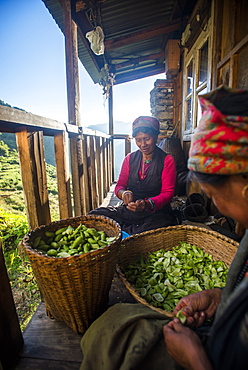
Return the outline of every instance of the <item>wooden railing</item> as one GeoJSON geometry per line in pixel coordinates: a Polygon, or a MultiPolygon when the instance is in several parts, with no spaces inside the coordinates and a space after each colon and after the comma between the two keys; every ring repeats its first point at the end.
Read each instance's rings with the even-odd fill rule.
{"type": "MultiPolygon", "coordinates": [[[[106,196],[113,181],[113,136],[108,135],[94,130],[69,124],[66,124],[17,109],[4,106],[0,106],[0,132],[15,133],[20,162],[22,181],[26,205],[26,211],[30,229],[49,223],[51,219],[47,186],[46,167],[44,149],[44,136],[53,136],[54,140],[59,208],[60,219],[87,214],[92,209],[98,207],[106,196]]],[[[129,142],[129,135],[121,135],[123,139],[129,142]]],[[[128,147],[126,143],[126,152],[128,147]]]]}

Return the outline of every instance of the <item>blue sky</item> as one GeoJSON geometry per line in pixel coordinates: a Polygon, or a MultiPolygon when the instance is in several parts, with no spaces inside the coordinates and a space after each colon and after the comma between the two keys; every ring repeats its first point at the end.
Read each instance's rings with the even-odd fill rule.
{"type": "MultiPolygon", "coordinates": [[[[0,0],[0,49],[1,53],[0,64],[0,99],[11,105],[24,109],[29,112],[67,123],[66,77],[65,70],[64,36],[49,13],[42,0],[0,0]]],[[[114,87],[114,121],[132,122],[138,115],[150,115],[150,92],[154,86],[154,82],[159,78],[166,78],[163,74],[115,86],[114,87]]],[[[108,104],[103,96],[101,87],[90,79],[83,66],[79,62],[81,107],[81,118],[83,126],[108,122],[108,104]]]]}

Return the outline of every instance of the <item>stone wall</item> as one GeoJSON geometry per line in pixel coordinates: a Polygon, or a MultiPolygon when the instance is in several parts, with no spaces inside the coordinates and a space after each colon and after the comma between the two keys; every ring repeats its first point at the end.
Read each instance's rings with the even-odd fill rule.
{"type": "Polygon", "coordinates": [[[153,90],[151,90],[150,95],[150,100],[151,114],[159,120],[160,124],[160,137],[166,137],[171,135],[174,127],[173,118],[173,101],[174,93],[173,82],[171,82],[166,79],[159,79],[155,81],[153,90]]]}

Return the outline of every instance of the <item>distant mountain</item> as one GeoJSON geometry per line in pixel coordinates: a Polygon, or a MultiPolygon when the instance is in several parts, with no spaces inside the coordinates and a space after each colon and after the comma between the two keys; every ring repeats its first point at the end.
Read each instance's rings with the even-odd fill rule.
{"type": "MultiPolygon", "coordinates": [[[[119,140],[114,140],[114,170],[115,180],[117,180],[120,171],[121,165],[125,156],[125,144],[124,140],[118,139],[119,140]]],[[[126,123],[121,121],[115,121],[114,124],[114,133],[117,134],[131,135],[132,133],[132,125],[130,122],[126,123]]],[[[89,129],[96,130],[107,134],[108,132],[108,123],[103,123],[105,124],[100,124],[92,125],[88,126],[89,129]]],[[[134,149],[132,148],[132,150],[136,150],[134,149]]]]}
{"type": "MultiPolygon", "coordinates": [[[[44,137],[44,146],[46,162],[51,165],[55,166],[55,160],[54,145],[54,141],[53,137],[45,136],[44,137]]],[[[13,150],[13,149],[17,150],[16,140],[15,135],[14,133],[0,133],[0,140],[1,140],[6,144],[7,144],[10,149],[13,150]]]]}
{"type": "MultiPolygon", "coordinates": [[[[120,171],[121,165],[125,155],[125,144],[124,140],[119,139],[114,141],[114,163],[115,161],[114,170],[115,178],[116,180],[120,171]]],[[[55,161],[54,144],[53,137],[44,136],[45,157],[48,164],[55,166],[55,161]]],[[[127,134],[131,135],[132,131],[130,122],[126,123],[127,122],[117,121],[114,124],[114,132],[117,134],[127,134]]],[[[2,133],[0,136],[0,140],[2,140],[8,145],[11,150],[16,149],[16,143],[15,134],[9,133],[2,133]]],[[[108,134],[108,123],[103,124],[99,124],[93,125],[88,126],[88,128],[102,132],[108,134]]],[[[136,150],[134,142],[132,143],[132,150],[136,150]]]]}
{"type": "MultiPolygon", "coordinates": [[[[131,122],[126,123],[126,122],[119,121],[115,121],[114,124],[114,133],[117,134],[127,134],[131,135],[132,131],[131,122]]],[[[102,124],[91,125],[87,127],[90,128],[90,129],[100,131],[104,133],[108,134],[109,130],[108,129],[109,124],[107,123],[104,123],[102,124]]]]}

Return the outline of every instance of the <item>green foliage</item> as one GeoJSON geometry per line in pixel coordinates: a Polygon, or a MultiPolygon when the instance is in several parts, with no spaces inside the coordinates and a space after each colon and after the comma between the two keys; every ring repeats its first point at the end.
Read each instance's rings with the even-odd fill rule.
{"type": "Polygon", "coordinates": [[[3,246],[5,251],[11,251],[16,250],[19,243],[28,231],[28,225],[27,220],[25,215],[10,214],[10,213],[4,211],[4,209],[0,208],[0,236],[2,240],[3,246]]]}
{"type": "MultiPolygon", "coordinates": [[[[16,149],[10,149],[6,142],[0,141],[0,154],[2,151],[3,155],[0,155],[0,170],[1,174],[0,181],[0,207],[10,212],[18,213],[22,213],[25,209],[25,203],[22,185],[21,175],[19,161],[18,153],[16,149]]],[[[56,168],[50,164],[46,164],[47,179],[47,183],[49,198],[50,209],[52,221],[58,220],[59,218],[58,194],[57,187],[56,168]]],[[[11,143],[10,138],[8,143],[11,143]]],[[[14,145],[12,142],[12,147],[14,145]]]]}
{"type": "Polygon", "coordinates": [[[0,235],[2,242],[6,266],[9,277],[13,295],[19,319],[21,330],[23,330],[40,302],[40,293],[29,262],[23,254],[18,252],[18,245],[28,231],[28,224],[25,215],[19,215],[7,213],[0,207],[0,235]]]}
{"type": "Polygon", "coordinates": [[[6,145],[1,139],[0,141],[0,156],[8,156],[9,154],[9,149],[8,145],[6,145]]]}
{"type": "MultiPolygon", "coordinates": [[[[0,238],[2,242],[5,260],[17,312],[21,328],[23,330],[32,316],[41,300],[39,290],[32,269],[28,260],[20,251],[18,246],[23,237],[28,231],[28,225],[27,218],[25,214],[25,205],[18,154],[15,148],[15,135],[8,134],[6,144],[5,139],[0,141],[0,170],[1,174],[0,181],[0,238]]],[[[49,199],[52,220],[59,220],[57,188],[56,168],[50,164],[46,164],[49,199]]],[[[0,136],[2,139],[4,134],[0,136]]]]}
{"type": "Polygon", "coordinates": [[[0,139],[8,146],[9,150],[14,150],[14,149],[16,150],[17,149],[16,138],[14,133],[0,133],[0,139]]]}

